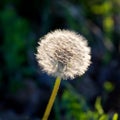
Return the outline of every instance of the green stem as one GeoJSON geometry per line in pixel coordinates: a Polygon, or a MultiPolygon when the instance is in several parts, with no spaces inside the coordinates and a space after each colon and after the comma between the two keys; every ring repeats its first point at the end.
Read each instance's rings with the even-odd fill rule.
{"type": "Polygon", "coordinates": [[[42,120],[47,120],[48,118],[52,107],[57,94],[60,84],[61,80],[60,77],[57,77],[55,83],[54,87],[52,91],[52,94],[51,95],[48,103],[44,114],[42,120]]]}

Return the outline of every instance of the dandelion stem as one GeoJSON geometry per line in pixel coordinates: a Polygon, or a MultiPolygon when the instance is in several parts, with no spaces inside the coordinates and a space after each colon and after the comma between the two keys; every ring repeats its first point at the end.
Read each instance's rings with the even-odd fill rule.
{"type": "Polygon", "coordinates": [[[52,107],[57,94],[60,84],[61,80],[60,77],[57,77],[55,82],[53,90],[52,89],[52,94],[51,95],[48,103],[44,114],[42,120],[47,120],[48,118],[52,107]]]}

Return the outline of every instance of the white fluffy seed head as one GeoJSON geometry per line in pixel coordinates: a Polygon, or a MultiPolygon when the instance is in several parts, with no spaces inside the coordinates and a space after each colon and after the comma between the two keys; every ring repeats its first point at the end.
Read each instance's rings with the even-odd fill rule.
{"type": "Polygon", "coordinates": [[[48,74],[53,76],[56,77],[58,76],[62,78],[63,79],[68,79],[68,78],[72,79],[76,76],[80,76],[83,74],[84,74],[91,62],[90,61],[91,58],[90,53],[90,47],[88,47],[87,41],[83,36],[79,35],[74,32],[66,30],[56,30],[54,31],[49,33],[42,38],[40,39],[38,49],[37,47],[37,52],[36,57],[40,66],[42,67],[43,71],[47,72],[48,74]]]}

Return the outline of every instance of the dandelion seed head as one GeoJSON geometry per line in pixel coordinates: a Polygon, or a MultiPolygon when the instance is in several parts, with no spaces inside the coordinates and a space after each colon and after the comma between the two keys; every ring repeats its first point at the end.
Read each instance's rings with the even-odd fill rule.
{"type": "Polygon", "coordinates": [[[54,31],[49,33],[40,39],[38,49],[37,47],[37,52],[36,57],[40,66],[42,67],[43,71],[47,72],[48,74],[53,76],[56,77],[58,76],[62,78],[62,79],[66,79],[70,78],[73,79],[77,76],[80,76],[84,74],[88,68],[91,62],[90,61],[91,57],[90,52],[90,47],[88,47],[87,40],[82,36],[72,31],[64,30],[56,30],[54,31]]]}

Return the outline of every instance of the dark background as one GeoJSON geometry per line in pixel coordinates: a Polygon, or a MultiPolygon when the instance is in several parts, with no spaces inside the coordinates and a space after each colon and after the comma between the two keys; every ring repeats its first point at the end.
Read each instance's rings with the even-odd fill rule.
{"type": "Polygon", "coordinates": [[[66,29],[73,30],[81,34],[87,38],[92,51],[92,63],[87,72],[81,77],[75,78],[75,80],[71,80],[63,81],[60,88],[53,108],[49,118],[51,120],[110,120],[115,112],[120,113],[120,1],[118,0],[0,0],[0,120],[40,120],[42,117],[46,106],[49,99],[54,82],[55,78],[50,77],[44,73],[42,73],[38,65],[35,57],[37,44],[38,40],[49,31],[57,29],[66,29]]]}

